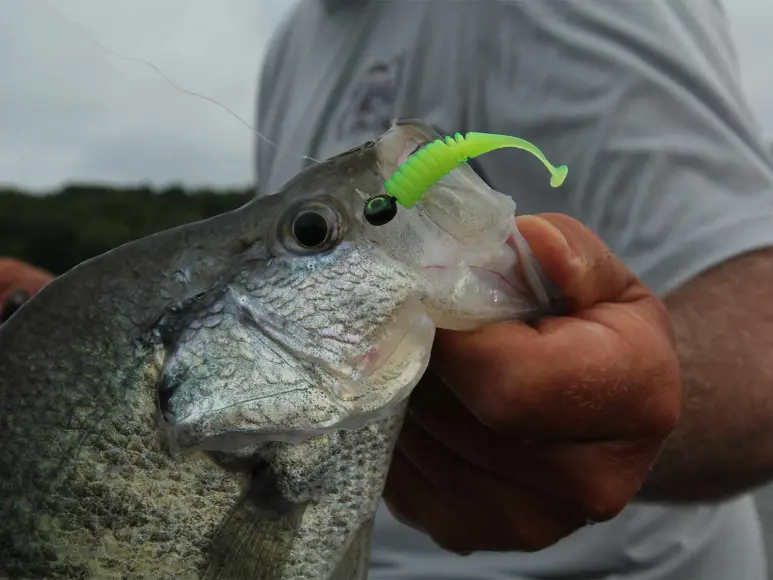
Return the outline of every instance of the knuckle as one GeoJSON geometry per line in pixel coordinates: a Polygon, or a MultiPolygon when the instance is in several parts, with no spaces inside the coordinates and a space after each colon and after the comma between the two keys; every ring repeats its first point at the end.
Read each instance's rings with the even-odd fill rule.
{"type": "Polygon", "coordinates": [[[654,312],[654,317],[660,331],[664,333],[667,343],[673,348],[676,343],[676,336],[668,309],[663,301],[652,294],[648,299],[648,303],[654,312]]]}
{"type": "Polygon", "coordinates": [[[610,520],[619,515],[628,504],[636,493],[636,489],[626,481],[609,478],[604,478],[596,481],[581,502],[581,508],[585,518],[594,522],[602,522],[610,520]]]}
{"type": "Polygon", "coordinates": [[[610,500],[593,503],[588,505],[587,514],[587,519],[593,522],[605,522],[612,519],[621,513],[628,503],[627,501],[620,501],[610,500]]]}
{"type": "Polygon", "coordinates": [[[665,439],[673,432],[677,425],[681,413],[681,406],[679,402],[674,403],[668,400],[658,402],[654,406],[655,408],[651,411],[647,420],[646,429],[646,433],[659,440],[665,439]]]}
{"type": "Polygon", "coordinates": [[[484,389],[486,394],[482,394],[475,413],[479,421],[494,431],[508,431],[518,421],[514,416],[514,410],[521,407],[513,389],[509,388],[509,383],[502,380],[484,389]]]}
{"type": "Polygon", "coordinates": [[[487,404],[479,408],[476,414],[481,423],[487,427],[495,431],[499,431],[506,430],[510,422],[508,415],[503,409],[503,405],[492,402],[491,404],[487,404]]]}
{"type": "Polygon", "coordinates": [[[629,387],[625,402],[636,433],[661,439],[671,433],[676,426],[680,416],[682,404],[682,385],[679,359],[676,351],[656,333],[646,332],[637,335],[629,344],[628,370],[623,371],[624,381],[629,387]]]}
{"type": "Polygon", "coordinates": [[[520,390],[512,388],[516,382],[511,358],[498,351],[489,355],[481,368],[485,369],[485,373],[477,378],[473,384],[458,392],[464,404],[476,417],[484,425],[496,431],[505,430],[513,425],[514,421],[513,411],[522,408],[519,402],[520,390]]]}

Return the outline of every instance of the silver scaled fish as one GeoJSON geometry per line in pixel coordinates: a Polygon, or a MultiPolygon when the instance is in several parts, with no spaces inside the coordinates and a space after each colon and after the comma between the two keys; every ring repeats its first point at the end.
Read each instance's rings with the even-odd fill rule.
{"type": "Polygon", "coordinates": [[[558,302],[515,226],[513,200],[491,189],[465,164],[434,185],[417,205],[377,228],[363,219],[364,200],[384,192],[384,182],[413,151],[439,136],[418,120],[400,120],[377,139],[304,170],[275,193],[218,216],[136,240],[83,263],[51,282],[0,327],[0,578],[299,580],[359,580],[367,577],[371,528],[409,396],[426,369],[436,328],[467,330],[494,321],[536,318],[550,312],[558,302]]]}

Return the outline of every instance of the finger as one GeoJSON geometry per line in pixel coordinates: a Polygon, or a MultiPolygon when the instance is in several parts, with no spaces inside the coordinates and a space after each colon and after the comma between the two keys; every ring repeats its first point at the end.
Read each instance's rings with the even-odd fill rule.
{"type": "Polygon", "coordinates": [[[559,289],[574,311],[584,310],[600,302],[610,301],[615,302],[631,300],[650,294],[624,263],[612,253],[599,237],[577,220],[563,214],[543,214],[539,216],[527,215],[516,218],[517,227],[529,246],[535,258],[547,276],[559,289]]]}
{"type": "Polygon", "coordinates": [[[469,553],[471,549],[463,531],[470,528],[457,517],[458,510],[437,493],[437,491],[405,457],[400,451],[396,450],[393,457],[383,496],[387,507],[396,520],[418,531],[425,533],[443,549],[462,554],[469,553]]]}
{"type": "Polygon", "coordinates": [[[594,521],[604,521],[618,514],[636,494],[659,450],[660,441],[647,440],[630,442],[573,443],[553,445],[524,443],[498,435],[478,422],[452,393],[435,378],[428,380],[424,379],[411,397],[410,419],[430,436],[462,459],[482,468],[496,473],[505,479],[519,483],[559,502],[573,506],[575,511],[594,521]]]}
{"type": "Polygon", "coordinates": [[[612,438],[649,431],[660,436],[673,428],[679,409],[678,367],[672,330],[664,307],[586,227],[566,216],[546,214],[545,219],[532,216],[519,217],[519,228],[546,272],[574,306],[574,316],[546,318],[533,327],[516,323],[493,324],[471,332],[437,331],[431,365],[483,423],[505,431],[516,425],[523,435],[567,437],[612,438]]]}
{"type": "MultiPolygon", "coordinates": [[[[543,214],[539,216],[521,216],[516,219],[519,230],[546,274],[562,293],[567,303],[571,305],[570,313],[580,314],[583,319],[599,323],[608,328],[620,331],[620,308],[598,308],[588,312],[593,307],[602,303],[625,304],[637,303],[633,309],[627,309],[628,317],[662,331],[673,347],[674,341],[673,333],[667,311],[662,303],[592,231],[577,220],[563,214],[543,214]]],[[[549,319],[539,326],[543,334],[549,334],[561,328],[561,321],[549,319]]]]}
{"type": "Polygon", "coordinates": [[[501,465],[503,461],[518,462],[516,449],[504,449],[502,443],[506,438],[484,425],[468,410],[451,390],[443,384],[439,377],[430,371],[426,373],[411,395],[408,411],[409,418],[435,439],[465,460],[489,471],[502,473],[506,472],[506,465],[501,465]],[[505,455],[509,456],[507,460],[501,459],[505,455]]]}
{"type": "Polygon", "coordinates": [[[463,460],[441,445],[409,418],[405,424],[398,445],[400,451],[436,492],[438,496],[454,506],[463,514],[465,523],[469,525],[464,545],[456,547],[463,550],[539,550],[551,545],[585,524],[585,518],[561,503],[499,477],[495,474],[463,460]],[[475,521],[486,524],[476,528],[475,521]]]}
{"type": "Polygon", "coordinates": [[[424,497],[432,497],[437,498],[437,493],[423,478],[419,472],[407,461],[399,450],[395,450],[387,477],[383,494],[384,501],[388,509],[394,518],[404,525],[421,532],[427,533],[420,523],[427,505],[422,499],[424,497]]]}
{"type": "Polygon", "coordinates": [[[635,497],[648,474],[661,446],[659,441],[643,440],[632,442],[584,443],[549,445],[537,445],[520,450],[521,469],[511,475],[561,502],[571,505],[586,518],[595,522],[607,521],[617,516],[635,497]]]}
{"type": "Polygon", "coordinates": [[[674,351],[663,334],[637,322],[630,313],[621,312],[619,326],[629,325],[624,336],[597,323],[574,318],[556,319],[551,333],[534,335],[534,330],[515,325],[503,324],[493,325],[472,333],[437,332],[430,366],[482,423],[501,433],[510,433],[518,437],[548,440],[583,440],[664,437],[673,429],[679,414],[681,396],[678,360],[674,351]]]}
{"type": "Polygon", "coordinates": [[[34,294],[40,290],[43,286],[53,279],[53,275],[45,271],[20,261],[8,258],[0,258],[0,303],[2,303],[6,295],[16,290],[24,290],[30,294],[34,294]]]}

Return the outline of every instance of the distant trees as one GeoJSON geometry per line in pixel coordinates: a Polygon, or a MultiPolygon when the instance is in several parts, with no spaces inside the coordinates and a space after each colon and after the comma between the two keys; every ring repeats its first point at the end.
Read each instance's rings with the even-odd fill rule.
{"type": "MultiPolygon", "coordinates": [[[[186,190],[178,186],[161,189],[146,187],[115,187],[95,185],[68,185],[58,192],[46,195],[32,195],[28,192],[10,188],[0,189],[0,256],[16,257],[59,275],[81,262],[129,241],[183,224],[208,218],[241,206],[253,197],[254,186],[228,190],[186,190]]],[[[773,144],[769,146],[773,157],[773,144]]]]}
{"type": "Polygon", "coordinates": [[[21,190],[0,189],[0,255],[22,259],[59,275],[82,261],[105,252],[123,243],[183,224],[208,218],[241,206],[253,197],[254,187],[229,190],[205,190],[187,191],[179,187],[153,190],[149,187],[119,188],[94,185],[69,185],[57,193],[46,195],[32,195],[21,190]]]}

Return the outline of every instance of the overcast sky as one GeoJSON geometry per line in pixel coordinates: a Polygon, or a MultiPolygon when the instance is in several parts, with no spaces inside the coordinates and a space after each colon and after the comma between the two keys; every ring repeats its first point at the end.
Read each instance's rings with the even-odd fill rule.
{"type": "MultiPolygon", "coordinates": [[[[113,51],[152,62],[177,84],[221,102],[252,124],[258,69],[268,37],[294,0],[0,0],[0,182],[35,188],[55,187],[65,181],[135,182],[240,185],[253,180],[252,133],[220,108],[172,89],[153,70],[134,62],[117,59],[99,50],[82,31],[60,15],[82,26],[93,38],[113,51]]],[[[772,47],[773,2],[769,0],[725,0],[734,26],[746,91],[765,132],[773,137],[773,67],[770,63],[772,47]]]]}

